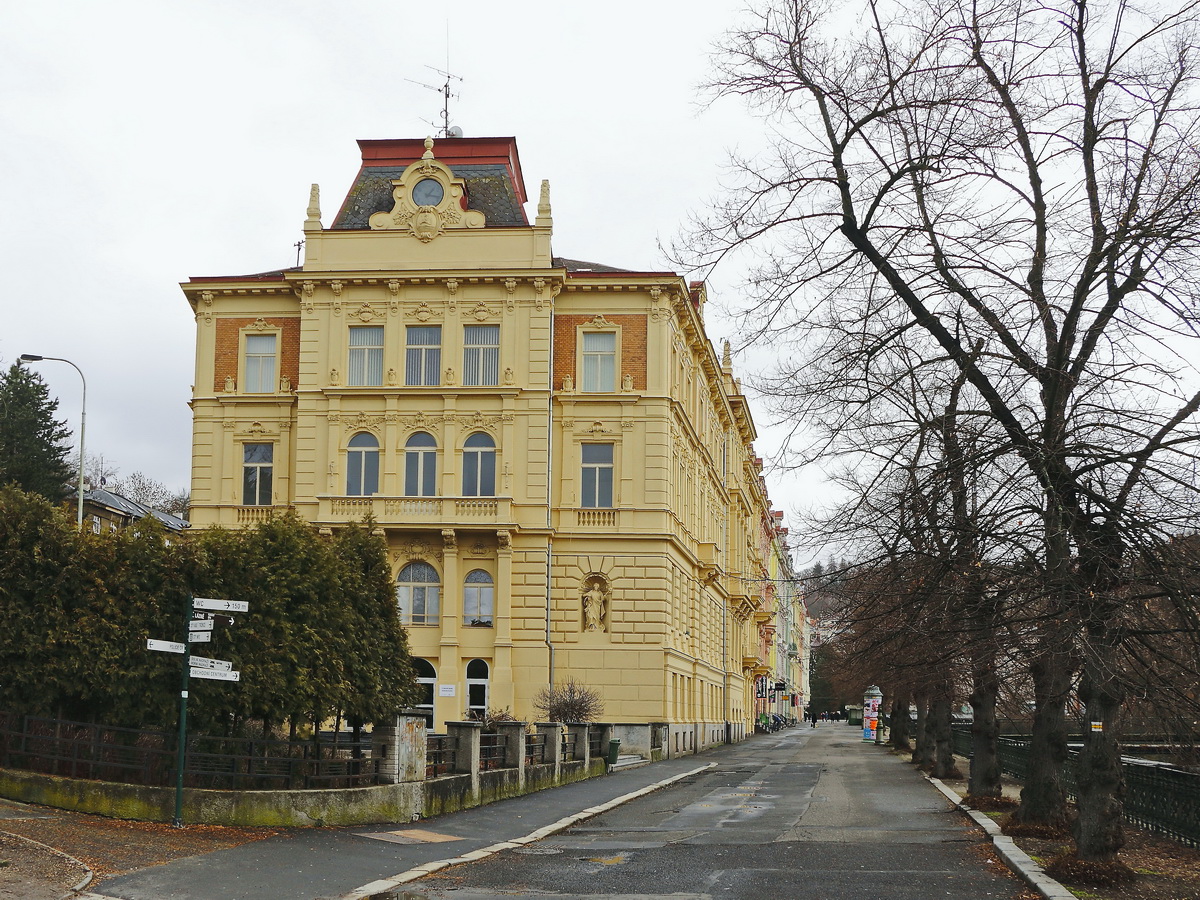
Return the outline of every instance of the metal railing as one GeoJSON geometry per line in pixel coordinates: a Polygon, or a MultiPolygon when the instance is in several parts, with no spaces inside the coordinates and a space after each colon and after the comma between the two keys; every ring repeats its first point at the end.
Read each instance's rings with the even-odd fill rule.
{"type": "MultiPolygon", "coordinates": [[[[169,786],[175,780],[175,739],[173,732],[124,728],[0,712],[0,766],[63,777],[152,786],[169,786]]],[[[189,787],[246,790],[299,789],[366,786],[378,783],[378,761],[372,757],[370,744],[342,738],[299,741],[209,737],[197,734],[188,738],[184,768],[184,784],[189,787]]]]}
{"type": "Polygon", "coordinates": [[[526,745],[525,749],[526,765],[532,765],[546,762],[547,736],[545,733],[526,734],[526,745]]]}
{"type": "Polygon", "coordinates": [[[427,736],[426,759],[426,779],[454,773],[457,754],[457,739],[448,735],[430,734],[427,736]]]}
{"type": "MultiPolygon", "coordinates": [[[[1149,831],[1156,832],[1190,846],[1200,846],[1200,775],[1165,764],[1125,758],[1121,766],[1126,788],[1124,803],[1124,819],[1149,831]]],[[[1002,771],[1017,780],[1023,780],[1028,772],[1029,737],[1006,736],[999,738],[997,748],[1002,771]]],[[[1077,751],[1070,750],[1062,774],[1064,788],[1071,799],[1077,799],[1076,769],[1077,751]]],[[[967,758],[971,757],[971,736],[969,728],[958,727],[952,730],[954,752],[967,758]]]]}
{"type": "Polygon", "coordinates": [[[480,738],[480,751],[479,770],[486,770],[497,769],[504,766],[506,751],[506,735],[491,733],[481,733],[480,738]]]}
{"type": "Polygon", "coordinates": [[[568,731],[563,733],[562,738],[562,761],[573,761],[582,758],[578,752],[578,734],[568,731]]]}

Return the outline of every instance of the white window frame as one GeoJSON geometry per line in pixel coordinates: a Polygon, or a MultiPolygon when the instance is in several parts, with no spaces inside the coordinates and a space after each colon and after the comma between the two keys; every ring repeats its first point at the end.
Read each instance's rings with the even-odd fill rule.
{"type": "Polygon", "coordinates": [[[405,385],[434,387],[441,385],[441,358],[443,331],[440,325],[410,325],[406,327],[405,358],[405,385]],[[437,343],[413,343],[414,337],[428,337],[432,334],[418,335],[416,330],[423,330],[431,333],[435,328],[437,333],[437,343]]]}
{"type": "Polygon", "coordinates": [[[279,329],[255,330],[242,329],[240,337],[239,357],[240,375],[239,384],[241,394],[271,394],[278,393],[280,374],[280,355],[281,335],[279,329]],[[261,338],[270,338],[272,342],[272,353],[259,352],[251,353],[251,341],[261,338]],[[263,372],[263,362],[269,360],[271,369],[269,374],[263,372]]]}
{"type": "Polygon", "coordinates": [[[378,387],[383,385],[385,329],[383,325],[357,325],[348,327],[347,385],[354,387],[378,387]],[[368,338],[368,332],[378,332],[378,343],[355,343],[356,339],[368,338]]]}
{"type": "Polygon", "coordinates": [[[616,391],[621,378],[620,365],[620,339],[619,328],[580,327],[577,344],[579,357],[578,370],[578,382],[580,391],[584,393],[612,393],[616,391]],[[588,349],[589,338],[611,337],[612,343],[611,349],[588,349]],[[604,365],[605,360],[609,361],[611,378],[605,378],[604,365]]]}
{"type": "Polygon", "coordinates": [[[406,564],[396,576],[396,595],[402,623],[407,626],[434,626],[440,623],[440,574],[428,563],[418,560],[406,564]],[[426,567],[435,577],[435,581],[419,580],[402,581],[403,576],[411,570],[417,571],[419,567],[426,567]],[[418,591],[421,608],[421,613],[417,613],[418,591]]]}
{"type": "Polygon", "coordinates": [[[495,580],[488,571],[481,569],[474,569],[464,578],[463,591],[463,624],[470,627],[490,627],[494,626],[495,596],[495,580]]]}
{"type": "Polygon", "coordinates": [[[463,386],[499,386],[500,340],[500,324],[482,324],[463,325],[463,386]],[[495,343],[482,343],[475,340],[481,333],[483,329],[494,329],[495,343]]]}
{"type": "Polygon", "coordinates": [[[614,509],[615,487],[616,446],[613,442],[585,442],[580,445],[580,466],[581,480],[580,503],[581,508],[614,509]],[[590,461],[586,459],[586,448],[608,447],[610,451],[610,459],[606,461],[590,461]],[[609,475],[607,488],[609,496],[601,498],[601,471],[607,471],[609,475]],[[601,499],[607,499],[608,503],[601,503],[601,499]],[[592,496],[588,496],[590,488],[592,496]]]}

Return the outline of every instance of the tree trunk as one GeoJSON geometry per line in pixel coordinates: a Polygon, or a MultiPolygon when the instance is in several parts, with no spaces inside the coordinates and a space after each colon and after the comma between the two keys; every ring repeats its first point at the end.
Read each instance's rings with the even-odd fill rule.
{"type": "Polygon", "coordinates": [[[1078,857],[1087,862],[1112,863],[1117,861],[1117,854],[1125,842],[1122,820],[1126,787],[1123,775],[1119,742],[1121,710],[1124,692],[1113,672],[1112,663],[1116,650],[1108,630],[1102,628],[1084,664],[1080,695],[1086,706],[1082,750],[1075,761],[1078,815],[1072,827],[1078,857]]]}
{"type": "Polygon", "coordinates": [[[911,752],[909,700],[907,694],[900,694],[892,701],[890,743],[898,752],[911,752]]]}
{"type": "Polygon", "coordinates": [[[961,774],[954,764],[953,743],[951,728],[952,698],[948,692],[941,692],[931,703],[928,720],[933,742],[934,755],[932,773],[933,777],[943,779],[960,777],[961,774]]]}
{"type": "Polygon", "coordinates": [[[996,670],[995,647],[990,635],[986,635],[983,641],[975,641],[972,646],[972,692],[969,699],[973,714],[971,733],[972,754],[969,766],[968,797],[1000,797],[1002,793],[1001,770],[997,744],[999,725],[996,714],[999,680],[996,670]]]}
{"type": "Polygon", "coordinates": [[[1062,783],[1062,774],[1067,756],[1065,714],[1065,703],[1070,688],[1071,670],[1068,653],[1061,648],[1053,646],[1057,636],[1048,634],[1042,638],[1042,646],[1031,667],[1036,705],[1020,804],[1010,820],[1011,825],[1043,827],[1066,833],[1068,824],[1065,792],[1062,783]]]}
{"type": "Polygon", "coordinates": [[[916,741],[911,761],[923,769],[929,769],[933,763],[933,742],[930,728],[929,705],[929,699],[927,695],[918,695],[917,700],[917,720],[915,726],[915,735],[916,741]]]}

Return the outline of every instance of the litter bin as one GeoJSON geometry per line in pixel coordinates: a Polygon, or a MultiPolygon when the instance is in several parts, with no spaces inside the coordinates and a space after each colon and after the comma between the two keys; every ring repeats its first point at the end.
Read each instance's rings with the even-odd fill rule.
{"type": "Polygon", "coordinates": [[[609,741],[608,758],[607,762],[609,766],[615,766],[618,759],[621,742],[619,739],[613,739],[609,741]]]}

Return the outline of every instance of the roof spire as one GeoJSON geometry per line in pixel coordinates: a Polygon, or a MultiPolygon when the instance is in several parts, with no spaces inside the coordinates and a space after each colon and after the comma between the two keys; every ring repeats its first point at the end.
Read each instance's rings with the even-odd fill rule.
{"type": "Polygon", "coordinates": [[[548,179],[544,179],[541,183],[540,194],[537,209],[537,217],[535,221],[535,225],[540,226],[552,226],[552,217],[550,199],[550,185],[548,179]]]}
{"type": "Polygon", "coordinates": [[[311,185],[309,203],[307,209],[307,217],[304,223],[304,231],[317,230],[321,230],[322,227],[320,219],[321,215],[319,195],[319,185],[315,183],[311,185]]]}

